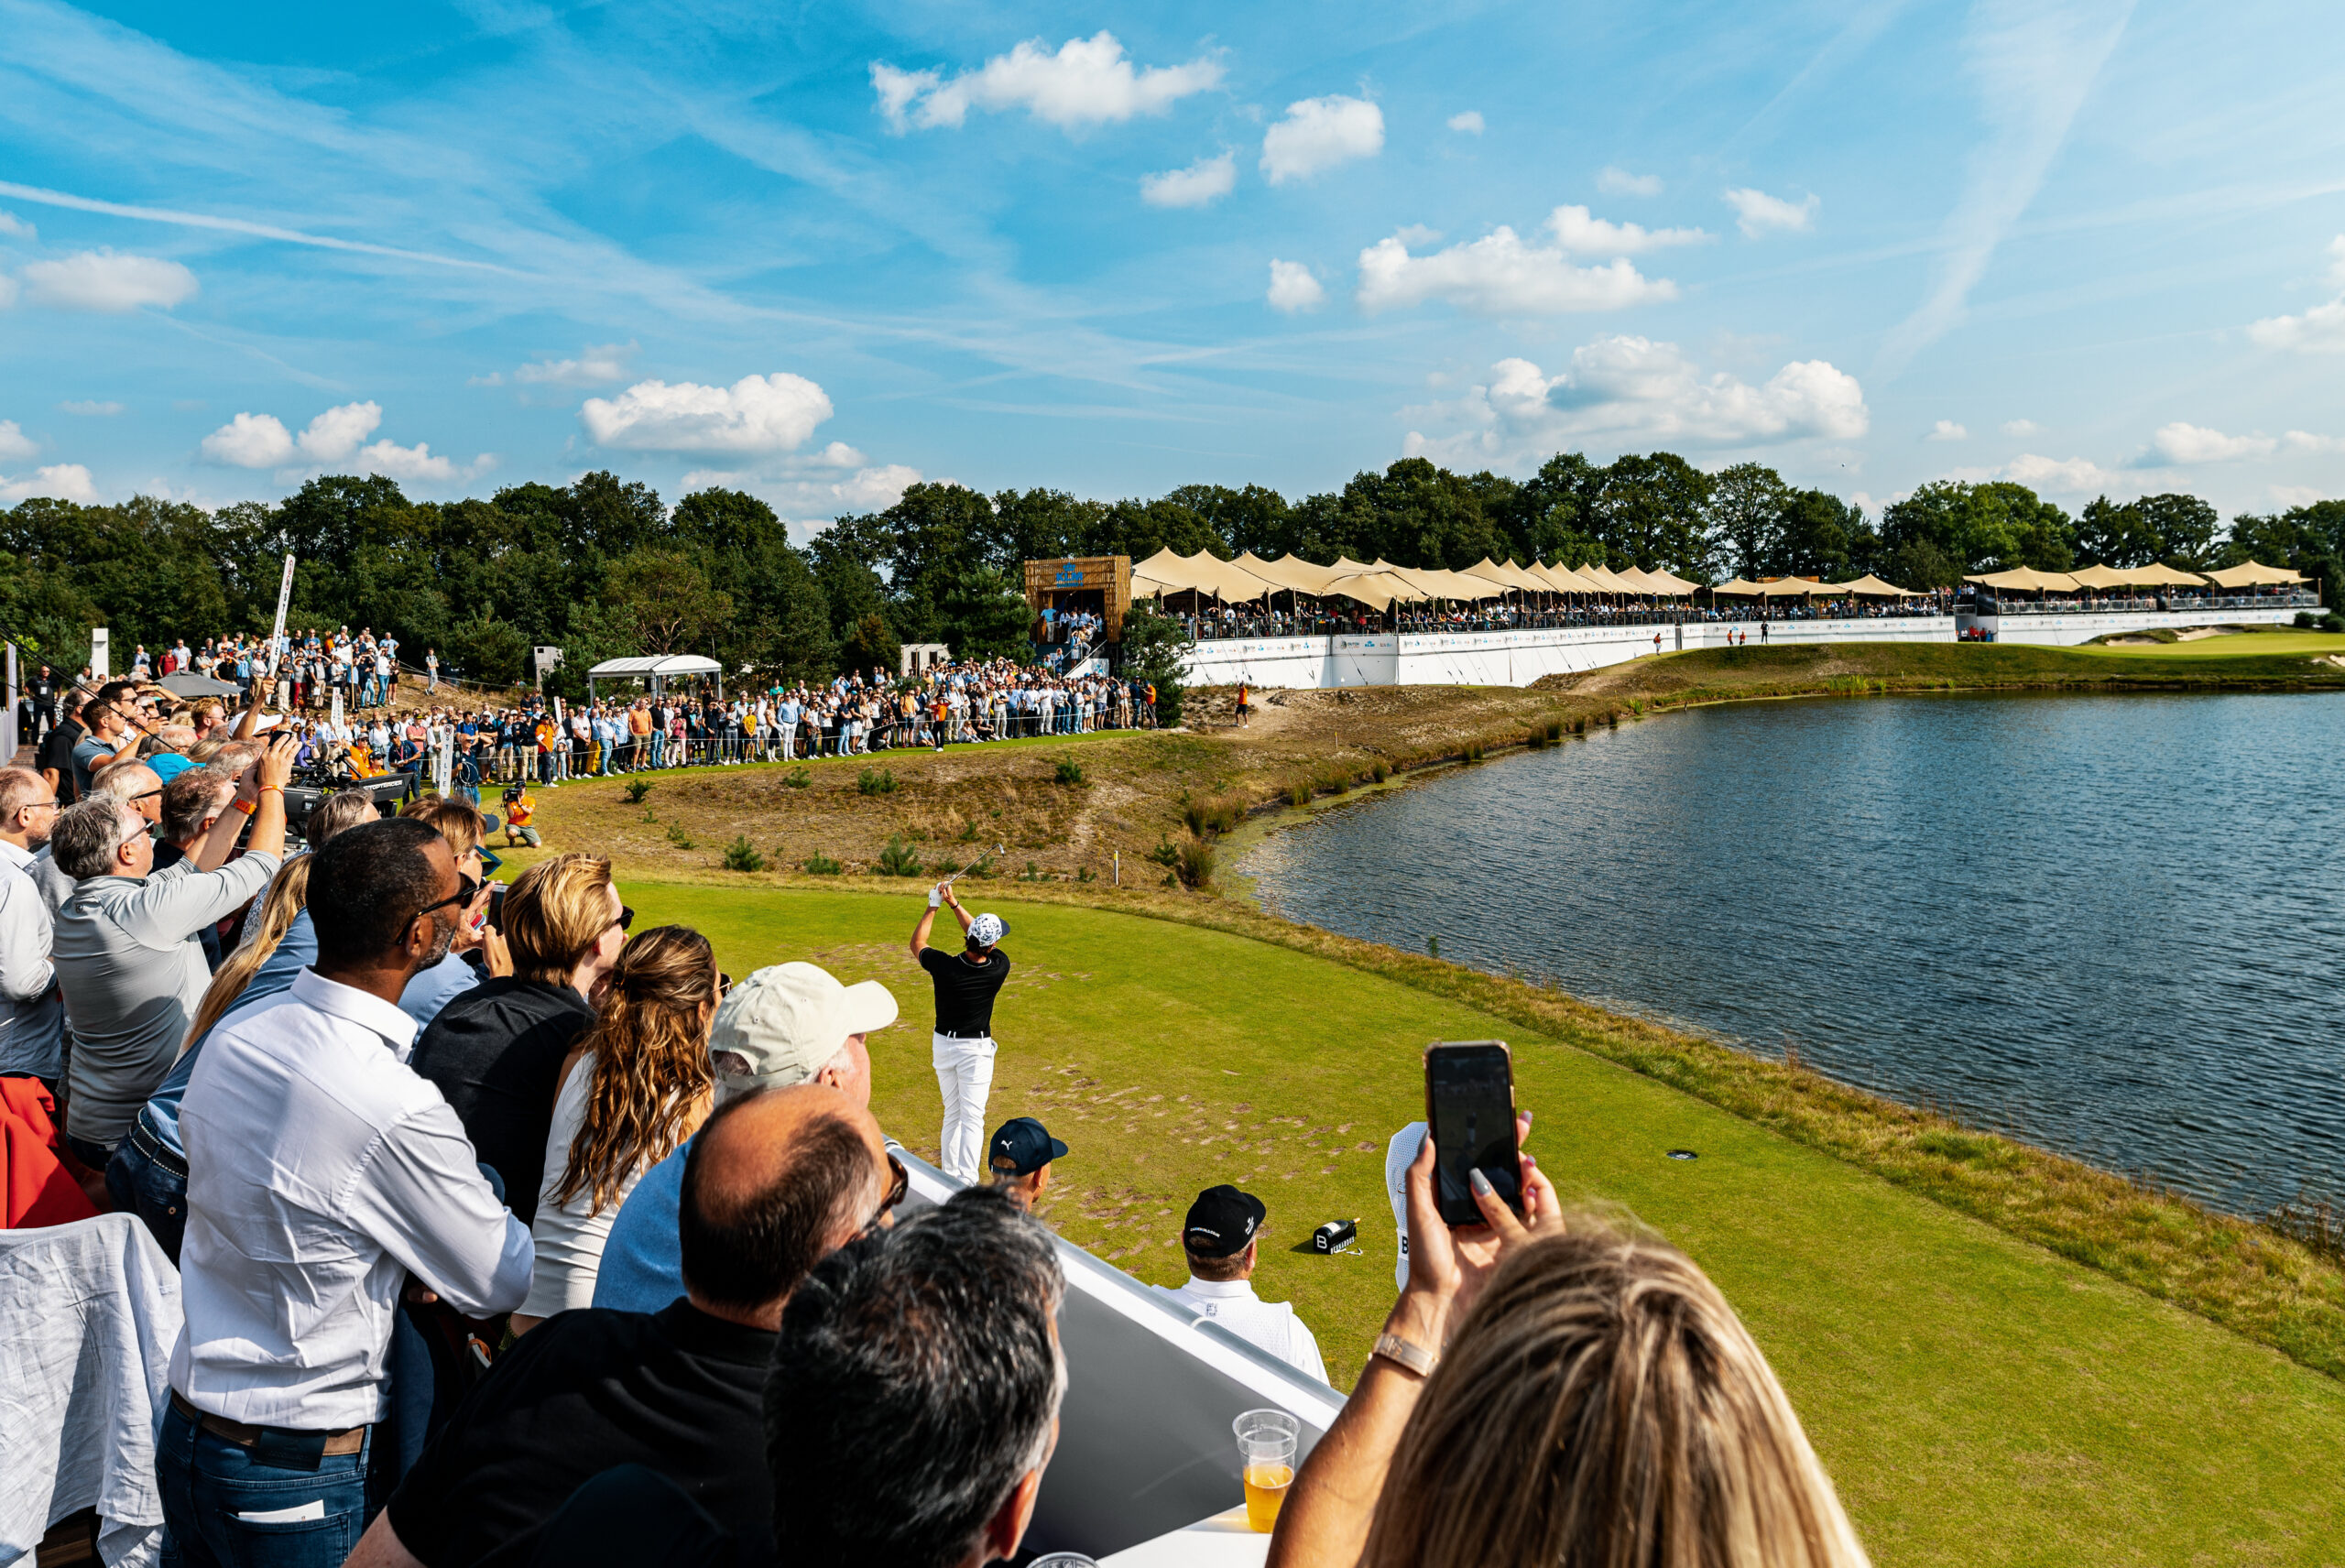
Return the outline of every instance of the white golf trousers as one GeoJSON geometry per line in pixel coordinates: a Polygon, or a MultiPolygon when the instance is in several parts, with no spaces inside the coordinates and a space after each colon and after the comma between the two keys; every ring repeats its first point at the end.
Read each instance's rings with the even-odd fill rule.
{"type": "Polygon", "coordinates": [[[943,1097],[943,1120],[940,1145],[942,1167],[947,1174],[973,1183],[979,1181],[987,1132],[984,1119],[994,1071],[997,1045],[991,1038],[969,1040],[933,1034],[933,1061],[943,1097]]]}

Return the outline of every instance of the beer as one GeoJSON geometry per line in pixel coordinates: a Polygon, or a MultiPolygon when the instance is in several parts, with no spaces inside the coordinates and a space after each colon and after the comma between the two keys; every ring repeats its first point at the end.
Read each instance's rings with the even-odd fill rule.
{"type": "Polygon", "coordinates": [[[1293,1470],[1291,1465],[1258,1463],[1246,1465],[1243,1474],[1244,1497],[1249,1528],[1258,1533],[1269,1533],[1274,1528],[1285,1493],[1293,1477],[1293,1470]]]}

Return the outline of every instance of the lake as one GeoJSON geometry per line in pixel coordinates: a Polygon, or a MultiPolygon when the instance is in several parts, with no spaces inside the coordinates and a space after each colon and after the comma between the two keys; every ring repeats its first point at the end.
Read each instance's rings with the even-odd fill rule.
{"type": "Polygon", "coordinates": [[[1668,714],[1366,798],[1272,836],[1240,861],[1266,905],[1289,918],[1449,959],[1550,982],[1587,999],[1781,1057],[1787,1048],[1831,1076],[2253,1215],[2304,1195],[2345,1203],[2345,1075],[2340,965],[2345,955],[2345,695],[1964,695],[1745,703],[1668,714]]]}

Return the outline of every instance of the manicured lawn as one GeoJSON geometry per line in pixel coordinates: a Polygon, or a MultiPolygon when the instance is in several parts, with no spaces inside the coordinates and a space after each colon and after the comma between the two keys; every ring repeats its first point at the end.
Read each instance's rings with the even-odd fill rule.
{"type": "MultiPolygon", "coordinates": [[[[1625,1207],[1693,1253],[1742,1312],[1781,1375],[1877,1562],[1893,1563],[2345,1562],[2345,1387],[2209,1323],[1651,1080],[1437,996],[1334,962],[1219,931],[1081,907],[1024,904],[987,887],[979,898],[1010,920],[1017,972],[996,1014],[1003,1047],[987,1123],[1032,1113],[1072,1147],[1046,1215],[1065,1236],[1152,1282],[1177,1282],[1179,1213],[1201,1186],[1235,1180],[1265,1199],[1271,1227],[1259,1281],[1268,1298],[1294,1300],[1340,1384],[1349,1386],[1392,1293],[1392,1224],[1381,1184],[1384,1144],[1421,1105],[1418,1051],[1432,1039],[1507,1038],[1516,1050],[1521,1101],[1539,1114],[1532,1146],[1569,1198],[1625,1207]],[[1359,1219],[1363,1250],[1330,1260],[1291,1250],[1327,1217],[1359,1219]]],[[[930,990],[902,946],[924,902],[917,894],[627,883],[638,926],[683,920],[709,933],[730,974],[792,957],[816,960],[847,980],[879,977],[896,990],[905,1018],[874,1040],[875,1110],[892,1135],[933,1159],[940,1104],[929,1063],[930,990]]]]}
{"type": "Polygon", "coordinates": [[[2079,647],[2073,651],[2092,656],[2120,655],[2155,659],[2196,659],[2293,655],[2310,657],[2345,654],[2345,634],[2289,630],[2233,634],[2165,644],[2079,647]]]}

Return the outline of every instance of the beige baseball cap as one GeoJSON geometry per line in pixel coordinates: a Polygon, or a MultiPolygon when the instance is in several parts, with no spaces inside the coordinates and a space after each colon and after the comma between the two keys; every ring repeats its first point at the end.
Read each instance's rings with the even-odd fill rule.
{"type": "Polygon", "coordinates": [[[899,1018],[899,1006],[890,990],[876,980],[846,985],[815,964],[794,962],[762,968],[735,985],[720,1005],[713,1021],[710,1048],[720,1075],[735,1089],[786,1087],[808,1082],[843,1049],[849,1036],[891,1026],[899,1018]]]}

